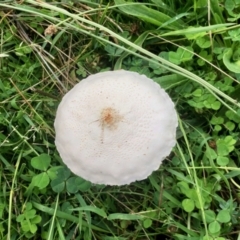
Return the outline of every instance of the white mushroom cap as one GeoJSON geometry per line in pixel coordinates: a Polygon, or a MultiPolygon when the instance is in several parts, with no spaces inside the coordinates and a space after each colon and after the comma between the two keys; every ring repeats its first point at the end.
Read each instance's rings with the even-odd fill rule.
{"type": "Polygon", "coordinates": [[[72,172],[94,183],[113,185],[122,185],[147,178],[153,171],[158,169],[161,163],[169,154],[176,143],[176,128],[178,123],[177,116],[173,103],[167,93],[155,82],[143,75],[133,72],[122,70],[99,73],[90,76],[74,86],[63,98],[58,108],[54,125],[56,133],[56,146],[63,161],[72,172]]]}

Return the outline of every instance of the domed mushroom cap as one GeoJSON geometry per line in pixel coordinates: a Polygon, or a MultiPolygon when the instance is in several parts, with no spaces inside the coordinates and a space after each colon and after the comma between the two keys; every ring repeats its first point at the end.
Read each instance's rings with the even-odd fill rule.
{"type": "Polygon", "coordinates": [[[122,70],[99,73],[90,76],[74,86],[63,98],[58,108],[54,125],[56,133],[55,143],[58,150],[63,161],[72,172],[94,183],[113,185],[122,185],[147,178],[153,171],[158,169],[165,157],[169,155],[176,142],[177,115],[173,103],[167,93],[155,82],[143,75],[133,72],[122,70]]]}

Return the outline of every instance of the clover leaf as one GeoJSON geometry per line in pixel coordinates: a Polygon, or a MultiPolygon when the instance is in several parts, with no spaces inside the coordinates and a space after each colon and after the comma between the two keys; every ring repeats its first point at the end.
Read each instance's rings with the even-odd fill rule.
{"type": "Polygon", "coordinates": [[[186,62],[191,60],[193,56],[193,51],[192,47],[188,46],[189,47],[182,48],[178,48],[176,52],[170,51],[169,54],[169,61],[178,65],[182,63],[182,62],[186,62]]]}
{"type": "Polygon", "coordinates": [[[67,167],[63,167],[59,169],[57,173],[57,177],[51,181],[51,186],[53,190],[54,191],[58,193],[59,193],[65,190],[70,193],[75,193],[78,191],[87,191],[91,187],[91,183],[80,177],[76,176],[70,177],[71,173],[69,169],[67,167]]]}
{"type": "Polygon", "coordinates": [[[33,234],[37,231],[37,224],[41,222],[41,216],[40,216],[36,214],[36,210],[32,208],[32,203],[28,202],[25,207],[24,212],[18,216],[16,220],[21,224],[21,228],[23,231],[23,232],[27,233],[29,232],[33,234]]]}
{"type": "Polygon", "coordinates": [[[226,39],[231,39],[233,41],[240,41],[240,28],[236,29],[228,31],[229,37],[224,38],[226,39]]]}
{"type": "Polygon", "coordinates": [[[203,36],[205,37],[197,38],[196,42],[200,48],[201,46],[202,50],[204,48],[209,48],[211,45],[211,40],[210,42],[209,37],[203,36]]]}
{"type": "Polygon", "coordinates": [[[195,206],[194,201],[191,199],[184,199],[182,202],[183,209],[187,212],[192,212],[194,210],[195,206]]]}
{"type": "Polygon", "coordinates": [[[31,159],[31,164],[33,168],[34,166],[34,168],[39,170],[46,171],[50,164],[51,160],[50,156],[47,154],[42,154],[38,156],[31,159]]]}
{"type": "Polygon", "coordinates": [[[239,59],[236,61],[232,61],[233,54],[233,50],[230,48],[228,48],[224,53],[223,57],[223,61],[226,67],[231,71],[235,73],[240,73],[240,59],[239,59]]]}
{"type": "Polygon", "coordinates": [[[31,159],[31,164],[34,169],[39,170],[44,172],[37,174],[36,174],[33,176],[31,182],[26,191],[25,194],[30,195],[35,187],[36,187],[41,190],[45,188],[49,185],[50,181],[51,178],[52,180],[55,176],[54,172],[56,171],[56,167],[49,168],[50,166],[51,159],[49,155],[47,154],[42,154],[38,156],[31,159]]]}

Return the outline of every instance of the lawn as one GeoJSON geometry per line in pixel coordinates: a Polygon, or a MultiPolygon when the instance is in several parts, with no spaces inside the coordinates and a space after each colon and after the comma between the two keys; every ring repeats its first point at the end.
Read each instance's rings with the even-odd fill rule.
{"type": "Polygon", "coordinates": [[[240,102],[240,0],[152,0],[140,1],[54,0],[1,0],[0,5],[0,183],[0,239],[5,240],[29,239],[66,240],[240,240],[240,102]],[[62,162],[54,142],[55,137],[54,122],[57,108],[63,96],[76,84],[88,76],[94,73],[123,69],[143,74],[157,82],[168,93],[175,105],[178,116],[177,143],[162,165],[146,179],[121,186],[111,186],[94,184],[72,173],[62,162]]]}

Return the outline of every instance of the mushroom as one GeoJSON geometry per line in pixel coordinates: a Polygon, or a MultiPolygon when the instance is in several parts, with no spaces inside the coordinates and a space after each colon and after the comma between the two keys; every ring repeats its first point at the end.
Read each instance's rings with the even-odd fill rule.
{"type": "Polygon", "coordinates": [[[128,184],[137,180],[141,180],[147,178],[153,171],[158,169],[163,160],[167,157],[176,143],[176,129],[178,124],[177,115],[172,101],[168,95],[157,83],[143,75],[133,72],[122,70],[110,71],[91,75],[74,86],[63,98],[57,110],[55,122],[54,124],[56,133],[55,143],[58,151],[63,161],[73,173],[85,179],[97,184],[118,185],[128,184]]]}

